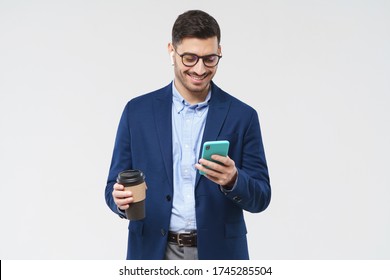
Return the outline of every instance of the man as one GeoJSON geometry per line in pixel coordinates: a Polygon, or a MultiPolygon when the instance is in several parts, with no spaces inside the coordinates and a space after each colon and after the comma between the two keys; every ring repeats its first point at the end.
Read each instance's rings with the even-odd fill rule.
{"type": "Polygon", "coordinates": [[[184,13],[177,18],[172,31],[172,42],[167,45],[174,69],[174,81],[160,90],[135,98],[128,103],[123,112],[119,125],[105,194],[107,203],[111,210],[125,219],[125,211],[133,200],[132,193],[116,182],[118,172],[129,169],[138,169],[143,171],[146,177],[147,190],[146,201],[146,218],[130,222],[129,229],[127,259],[249,259],[243,210],[251,212],[260,212],[266,209],[270,201],[271,193],[268,173],[257,114],[255,110],[223,91],[212,82],[217,70],[217,64],[222,56],[220,42],[220,29],[215,19],[203,11],[193,10],[184,13]],[[198,158],[204,141],[228,140],[230,144],[228,157],[213,155],[213,159],[219,163],[198,158]],[[205,172],[204,176],[199,174],[199,170],[205,172]]]}

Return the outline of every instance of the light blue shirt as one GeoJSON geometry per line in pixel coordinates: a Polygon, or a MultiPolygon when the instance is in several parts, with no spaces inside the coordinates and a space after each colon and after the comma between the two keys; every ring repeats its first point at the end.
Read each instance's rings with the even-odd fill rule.
{"type": "Polygon", "coordinates": [[[175,87],[173,82],[172,91],[173,96],[172,111],[172,127],[173,161],[173,173],[174,177],[173,188],[173,205],[169,231],[180,232],[184,232],[196,230],[195,195],[195,182],[197,170],[194,165],[198,162],[200,149],[208,110],[208,102],[211,96],[211,89],[204,102],[199,103],[191,106],[180,94],[175,87]]]}

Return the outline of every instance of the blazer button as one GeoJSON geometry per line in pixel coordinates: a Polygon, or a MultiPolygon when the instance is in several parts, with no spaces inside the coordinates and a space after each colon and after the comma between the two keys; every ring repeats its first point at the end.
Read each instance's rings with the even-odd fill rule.
{"type": "Polygon", "coordinates": [[[240,198],[242,197],[236,196],[234,197],[233,198],[233,199],[235,202],[240,203],[242,199],[240,198]]]}
{"type": "Polygon", "coordinates": [[[169,203],[170,202],[172,198],[170,197],[172,196],[168,195],[167,194],[166,199],[169,203]]]}
{"type": "Polygon", "coordinates": [[[166,235],[166,231],[163,229],[161,229],[161,235],[164,236],[166,235]]]}

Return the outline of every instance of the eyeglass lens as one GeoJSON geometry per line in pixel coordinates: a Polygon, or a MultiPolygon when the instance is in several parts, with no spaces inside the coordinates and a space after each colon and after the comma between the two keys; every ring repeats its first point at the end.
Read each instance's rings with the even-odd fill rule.
{"type": "MultiPolygon", "coordinates": [[[[189,67],[194,66],[198,62],[200,58],[198,56],[191,54],[184,54],[182,57],[182,61],[184,65],[189,67]]],[[[203,62],[205,66],[212,67],[217,65],[219,60],[219,56],[215,55],[208,55],[210,56],[206,56],[202,57],[203,62]]]]}

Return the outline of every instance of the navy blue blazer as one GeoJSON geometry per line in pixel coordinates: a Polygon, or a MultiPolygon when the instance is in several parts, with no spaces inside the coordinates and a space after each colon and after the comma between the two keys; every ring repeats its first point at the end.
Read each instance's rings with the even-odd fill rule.
{"type": "MultiPolygon", "coordinates": [[[[268,172],[257,113],[254,109],[228,94],[212,83],[212,93],[202,142],[222,139],[230,141],[229,157],[234,160],[239,173],[236,188],[227,194],[221,191],[218,185],[197,173],[195,190],[196,216],[198,239],[198,259],[249,259],[246,235],[247,231],[242,210],[253,212],[261,212],[268,207],[271,197],[271,191],[268,172]]],[[[139,169],[145,172],[147,186],[146,211],[146,218],[139,221],[130,221],[129,227],[127,259],[164,259],[172,206],[173,186],[172,124],[171,120],[172,100],[172,83],[161,89],[135,98],[128,102],[121,117],[117,133],[105,194],[106,202],[112,211],[123,217],[117,209],[112,197],[112,190],[119,172],[128,169],[139,169]]]]}

